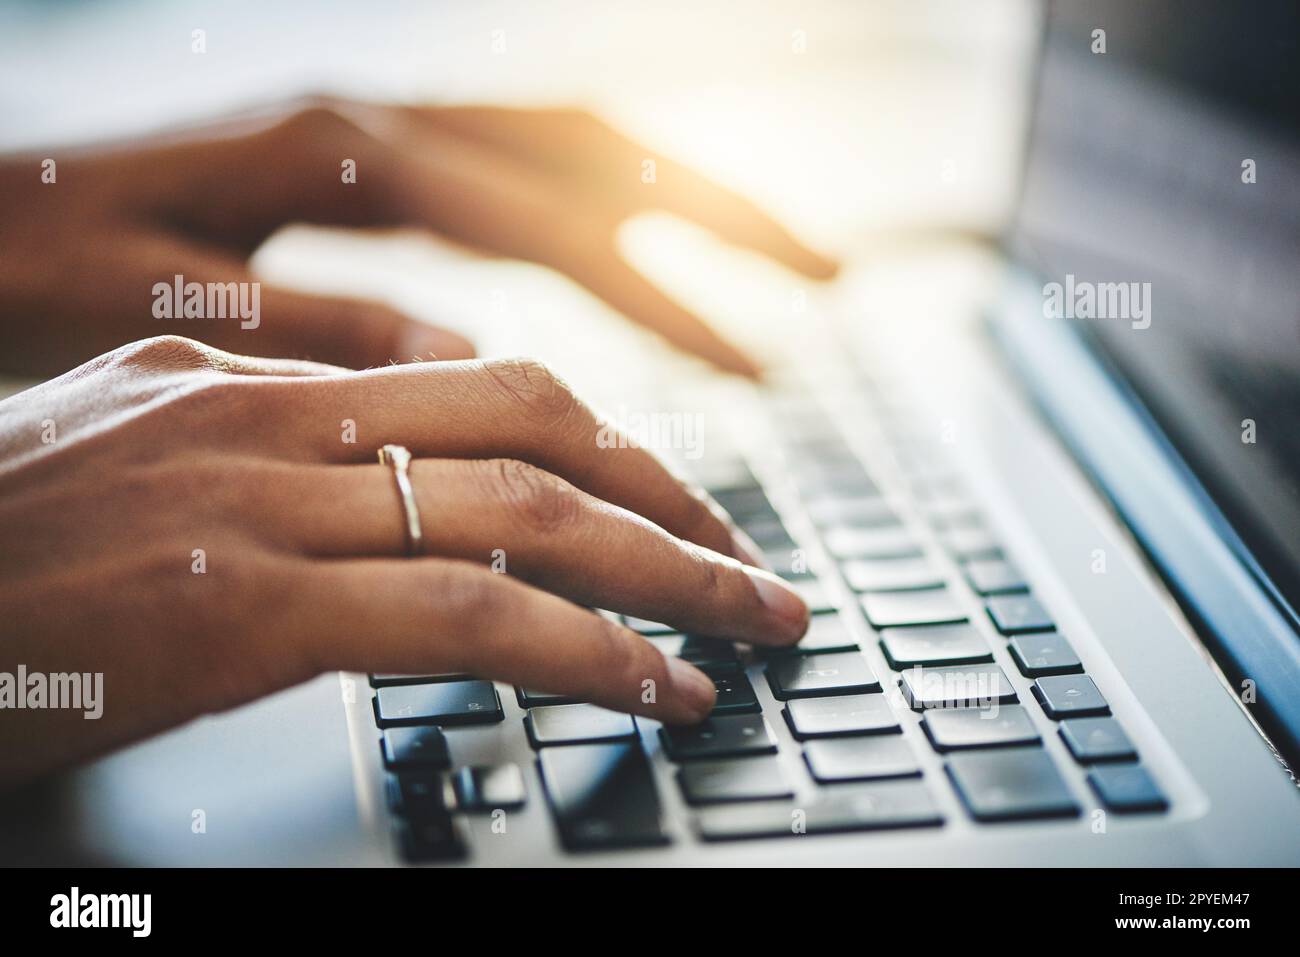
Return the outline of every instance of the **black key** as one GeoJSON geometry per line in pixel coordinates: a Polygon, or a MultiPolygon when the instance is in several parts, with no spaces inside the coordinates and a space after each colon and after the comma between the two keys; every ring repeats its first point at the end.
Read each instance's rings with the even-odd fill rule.
{"type": "Polygon", "coordinates": [[[780,700],[841,694],[854,694],[880,691],[880,683],[866,660],[858,651],[794,656],[775,660],[768,664],[766,674],[774,696],[780,700]]]}
{"type": "Polygon", "coordinates": [[[935,749],[941,752],[978,748],[1002,747],[1036,744],[1041,739],[1025,709],[1019,705],[1000,705],[997,710],[976,708],[948,709],[936,709],[925,712],[922,724],[935,749]]]}
{"type": "Polygon", "coordinates": [[[739,524],[743,531],[761,548],[788,548],[793,546],[793,541],[781,519],[774,514],[759,514],[749,518],[739,524]]]}
{"type": "Polygon", "coordinates": [[[970,624],[884,629],[881,633],[881,645],[892,667],[899,670],[916,665],[954,665],[992,661],[992,652],[982,635],[970,624]]]}
{"type": "Polygon", "coordinates": [[[661,729],[661,736],[668,755],[675,761],[756,755],[777,752],[776,742],[762,714],[711,717],[696,725],[667,727],[661,729]]]}
{"type": "Polygon", "coordinates": [[[417,685],[390,686],[377,689],[375,700],[376,717],[380,727],[423,724],[458,725],[493,723],[501,721],[504,717],[500,701],[491,681],[471,680],[417,685]]]}
{"type": "Polygon", "coordinates": [[[734,644],[728,640],[701,636],[676,634],[648,638],[665,656],[680,657],[689,662],[700,667],[733,664],[739,660],[734,644]]]}
{"type": "Polygon", "coordinates": [[[830,599],[824,587],[819,581],[813,579],[793,582],[792,587],[800,596],[808,607],[812,615],[819,615],[835,611],[836,607],[830,599]]]}
{"type": "Polygon", "coordinates": [[[851,588],[858,592],[886,592],[936,588],[944,584],[944,575],[931,561],[923,557],[888,559],[862,559],[845,562],[842,566],[843,575],[851,588]]]}
{"type": "Polygon", "coordinates": [[[567,696],[521,688],[516,688],[516,694],[517,700],[521,708],[527,709],[535,707],[561,705],[578,703],[576,699],[567,696]]]}
{"type": "Polygon", "coordinates": [[[450,757],[446,738],[438,727],[393,728],[384,732],[382,743],[384,763],[390,770],[442,770],[450,767],[450,757]]]}
{"type": "Polygon", "coordinates": [[[437,815],[401,820],[396,825],[399,845],[404,858],[412,863],[459,860],[466,856],[466,848],[451,814],[446,812],[437,815]]]}
{"type": "Polygon", "coordinates": [[[629,846],[658,845],[669,842],[662,824],[661,808],[649,762],[637,741],[545,749],[537,760],[563,846],[572,851],[629,846]]]}
{"type": "Polygon", "coordinates": [[[370,674],[370,683],[372,687],[381,687],[393,685],[412,684],[420,684],[445,681],[470,680],[472,676],[456,673],[449,673],[422,675],[387,673],[370,674]]]}
{"type": "Polygon", "coordinates": [[[444,777],[435,773],[418,772],[414,773],[404,772],[388,776],[386,783],[388,803],[392,813],[414,819],[422,817],[435,818],[450,812],[450,794],[444,777]]]}
{"type": "Polygon", "coordinates": [[[1165,810],[1168,806],[1168,801],[1150,775],[1142,766],[1135,764],[1097,766],[1089,773],[1088,778],[1090,784],[1108,809],[1121,813],[1165,810]]]}
{"type": "Polygon", "coordinates": [[[970,586],[979,594],[983,596],[1025,591],[1028,587],[1022,575],[1014,565],[1003,559],[979,559],[966,562],[963,566],[963,571],[970,586]]]}
{"type": "Polygon", "coordinates": [[[1058,732],[1075,758],[1082,763],[1130,760],[1137,759],[1136,750],[1117,720],[1111,717],[1093,717],[1089,718],[1073,718],[1062,722],[1058,732]]]}
{"type": "Polygon", "coordinates": [[[774,757],[750,757],[686,763],[677,773],[685,800],[693,805],[759,800],[779,799],[793,796],[793,791],[778,759],[774,757]]]}
{"type": "Polygon", "coordinates": [[[1013,637],[1009,643],[1009,649],[1021,673],[1028,677],[1035,677],[1065,674],[1082,671],[1082,665],[1074,651],[1064,637],[1055,631],[1013,637]]]}
{"type": "Polygon", "coordinates": [[[706,669],[706,673],[713,679],[717,698],[711,715],[725,715],[757,712],[761,710],[761,705],[744,670],[736,666],[725,666],[706,669]]]}
{"type": "Polygon", "coordinates": [[[1031,595],[1007,595],[991,597],[987,603],[987,611],[995,626],[1003,635],[1010,635],[1041,631],[1049,631],[1055,628],[1054,622],[1036,598],[1031,595]]]}
{"type": "Polygon", "coordinates": [[[967,615],[954,594],[945,588],[918,591],[874,593],[861,596],[860,601],[869,621],[877,628],[953,623],[967,620],[967,615]]]}
{"type": "Polygon", "coordinates": [[[756,485],[714,490],[712,496],[716,502],[738,522],[756,515],[765,514],[775,514],[766,494],[762,488],[756,485]]]}
{"type": "Polygon", "coordinates": [[[827,738],[807,742],[804,752],[805,759],[815,780],[824,783],[918,776],[921,770],[910,747],[900,734],[879,736],[827,738]]]}
{"type": "Polygon", "coordinates": [[[1109,713],[1109,706],[1089,676],[1081,674],[1039,678],[1032,687],[1033,693],[1050,718],[1057,719],[1067,717],[1079,717],[1109,713]]]}
{"type": "Polygon", "coordinates": [[[458,770],[453,779],[457,810],[474,813],[490,813],[497,810],[514,810],[522,807],[526,804],[527,792],[523,775],[518,765],[511,763],[497,765],[464,767],[458,770]]]}
{"type": "Polygon", "coordinates": [[[859,498],[846,498],[840,497],[819,499],[808,502],[807,509],[814,523],[819,527],[844,526],[858,528],[868,528],[900,524],[898,517],[883,499],[874,496],[859,498]]]}
{"type": "Polygon", "coordinates": [[[1045,751],[1036,747],[999,751],[977,751],[954,754],[947,762],[947,771],[972,816],[981,821],[998,821],[1018,819],[1077,815],[1079,809],[1060,774],[1045,751]]]}
{"type": "Polygon", "coordinates": [[[836,527],[825,532],[824,543],[828,552],[838,559],[888,559],[920,556],[921,552],[919,545],[908,530],[902,526],[887,526],[871,528],[836,527]]]}
{"type": "Polygon", "coordinates": [[[815,799],[796,806],[793,802],[768,802],[701,809],[696,816],[696,828],[702,839],[712,841],[788,836],[938,825],[944,820],[923,782],[905,781],[883,781],[865,785],[847,785],[819,792],[815,799]]]}
{"type": "Polygon", "coordinates": [[[624,624],[629,628],[645,636],[675,634],[677,629],[663,623],[629,616],[622,616],[624,624]]]}
{"type": "Polygon", "coordinates": [[[953,528],[943,531],[939,537],[942,545],[954,558],[960,561],[1001,557],[1001,549],[997,540],[987,529],[977,528],[953,528]]]}
{"type": "Polygon", "coordinates": [[[900,686],[909,706],[918,711],[936,708],[988,708],[995,702],[1000,705],[1016,703],[1018,699],[1013,686],[1000,667],[995,664],[976,664],[965,666],[933,667],[913,667],[902,672],[900,686]]]}
{"type": "Polygon", "coordinates": [[[822,698],[795,699],[787,702],[783,712],[794,736],[801,741],[812,738],[897,732],[900,727],[883,694],[865,694],[822,698]]]}
{"type": "Polygon", "coordinates": [[[631,716],[589,704],[574,704],[532,709],[524,719],[530,741],[535,749],[558,745],[571,745],[606,741],[633,740],[637,734],[635,722],[631,716]]]}
{"type": "Polygon", "coordinates": [[[763,648],[762,653],[766,656],[799,655],[814,653],[857,651],[859,646],[855,637],[842,618],[836,615],[826,615],[811,618],[808,630],[797,645],[778,648],[763,648]]]}

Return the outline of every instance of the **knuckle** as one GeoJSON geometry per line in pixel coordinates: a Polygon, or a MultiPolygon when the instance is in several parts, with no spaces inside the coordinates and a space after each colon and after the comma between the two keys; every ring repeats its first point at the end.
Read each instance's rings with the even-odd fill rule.
{"type": "Polygon", "coordinates": [[[581,501],[575,489],[565,481],[544,470],[524,462],[510,459],[493,460],[496,489],[508,511],[527,528],[545,533],[570,525],[575,521],[581,509],[581,501]]]}
{"type": "Polygon", "coordinates": [[[485,363],[485,370],[501,393],[510,401],[522,407],[526,415],[537,421],[539,425],[553,427],[561,424],[580,409],[581,405],[568,385],[543,363],[532,359],[506,359],[485,363]]]}
{"type": "Polygon", "coordinates": [[[327,92],[317,91],[308,91],[290,101],[290,113],[295,115],[316,110],[339,112],[346,105],[346,100],[336,95],[327,92]]]}
{"type": "Polygon", "coordinates": [[[288,134],[303,133],[319,137],[330,137],[341,133],[354,132],[358,129],[354,122],[349,118],[344,104],[334,97],[322,96],[313,96],[299,104],[281,125],[288,134]]]}
{"type": "Polygon", "coordinates": [[[115,365],[145,371],[165,372],[178,371],[193,371],[217,368],[223,355],[221,351],[189,338],[176,335],[163,335],[137,341],[121,347],[111,354],[115,365]]]}
{"type": "MultiPolygon", "coordinates": [[[[484,622],[494,615],[503,614],[512,600],[511,590],[504,579],[467,562],[446,561],[432,564],[430,587],[425,590],[431,606],[430,612],[448,620],[462,622],[471,627],[484,622]]],[[[489,628],[480,633],[489,639],[496,629],[489,628]]],[[[452,642],[451,647],[460,648],[464,642],[452,642]]]]}

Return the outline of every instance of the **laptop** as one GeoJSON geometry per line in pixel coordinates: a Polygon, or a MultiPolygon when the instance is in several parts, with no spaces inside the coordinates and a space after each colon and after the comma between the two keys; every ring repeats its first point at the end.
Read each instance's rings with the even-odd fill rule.
{"type": "Polygon", "coordinates": [[[1300,233],[1294,5],[1262,2],[1240,17],[1225,4],[1156,2],[1048,6],[1016,216],[996,243],[889,257],[861,273],[871,316],[828,302],[800,317],[799,347],[761,388],[666,368],[645,405],[613,392],[606,401],[662,411],[631,425],[673,434],[664,453],[704,484],[807,599],[814,616],[799,648],[769,654],[644,620],[626,621],[666,652],[696,662],[716,680],[719,706],[704,725],[679,729],[469,675],[330,674],[242,710],[205,719],[64,776],[6,843],[16,859],[119,864],[260,864],[448,866],[1003,865],[1300,865],[1300,797],[1290,769],[1300,757],[1300,331],[1296,311],[1300,233]],[[691,413],[713,424],[707,444],[689,441],[691,413]]]}

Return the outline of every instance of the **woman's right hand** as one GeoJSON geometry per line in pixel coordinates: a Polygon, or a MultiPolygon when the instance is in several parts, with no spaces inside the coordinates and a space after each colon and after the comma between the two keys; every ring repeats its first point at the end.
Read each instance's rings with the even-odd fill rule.
{"type": "Polygon", "coordinates": [[[807,627],[807,608],[778,577],[742,564],[747,548],[719,508],[672,476],[645,450],[596,442],[602,423],[545,366],[522,360],[427,363],[357,372],[288,360],[245,358],[175,336],[135,342],[0,404],[0,671],[104,673],[103,716],[87,722],[79,711],[13,710],[0,727],[0,780],[14,781],[117,746],[207,712],[228,708],[332,669],[413,673],[468,672],[675,723],[700,721],[714,705],[711,679],[635,633],[579,606],[605,608],[720,637],[773,645],[793,644],[807,627]],[[390,469],[375,460],[378,447],[405,444],[416,457],[411,472],[423,525],[425,555],[406,560],[403,513],[390,469]],[[494,557],[504,556],[507,575],[488,569],[494,557]]]}

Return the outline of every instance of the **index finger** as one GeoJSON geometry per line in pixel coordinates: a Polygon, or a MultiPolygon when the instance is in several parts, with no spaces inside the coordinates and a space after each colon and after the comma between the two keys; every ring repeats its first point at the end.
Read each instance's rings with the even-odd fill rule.
{"type": "Polygon", "coordinates": [[[621,205],[629,211],[659,208],[699,223],[733,244],[760,252],[810,277],[824,279],[835,276],[839,264],[805,245],[759,206],[735,192],[621,134],[591,114],[576,110],[522,110],[482,107],[417,108],[413,112],[446,131],[510,153],[512,157],[569,181],[572,187],[593,194],[596,199],[621,205]],[[647,189],[641,178],[642,165],[647,158],[656,161],[654,188],[647,189]]]}
{"type": "Polygon", "coordinates": [[[433,559],[319,561],[299,576],[287,601],[294,613],[287,617],[287,638],[315,671],[342,669],[367,672],[471,674],[650,717],[669,723],[694,723],[706,717],[716,703],[713,680],[680,658],[667,656],[640,635],[608,619],[515,580],[466,563],[433,559]]]}

